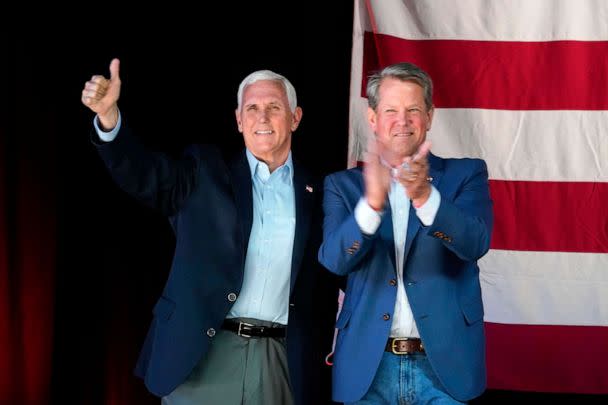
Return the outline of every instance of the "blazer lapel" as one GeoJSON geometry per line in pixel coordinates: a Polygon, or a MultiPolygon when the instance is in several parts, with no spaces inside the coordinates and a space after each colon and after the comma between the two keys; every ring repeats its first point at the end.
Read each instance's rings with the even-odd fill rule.
{"type": "Polygon", "coordinates": [[[239,221],[241,228],[241,235],[246,258],[249,238],[252,226],[253,210],[252,182],[251,173],[245,152],[242,152],[238,158],[232,161],[230,167],[231,181],[233,188],[239,221]]]}
{"type": "Polygon", "coordinates": [[[432,154],[429,154],[429,176],[432,178],[431,183],[437,189],[444,171],[443,166],[443,159],[440,158],[432,154]]]}
{"type": "Polygon", "coordinates": [[[414,207],[410,205],[408,224],[406,237],[406,241],[404,251],[404,265],[405,263],[405,258],[407,258],[410,249],[414,238],[419,230],[421,226],[420,220],[418,218],[414,207]]]}
{"type": "Polygon", "coordinates": [[[316,192],[311,185],[309,176],[301,166],[294,161],[294,188],[296,219],[291,271],[290,284],[290,293],[293,292],[294,286],[300,267],[309,233],[314,200],[314,193],[316,192]]]}

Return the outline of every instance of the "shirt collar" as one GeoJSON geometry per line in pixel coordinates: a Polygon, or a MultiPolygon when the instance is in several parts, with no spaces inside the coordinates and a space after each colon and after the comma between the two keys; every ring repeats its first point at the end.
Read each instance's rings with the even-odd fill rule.
{"type": "MultiPolygon", "coordinates": [[[[257,171],[260,170],[260,166],[262,165],[266,166],[266,170],[268,170],[267,164],[259,160],[246,148],[246,155],[248,162],[252,179],[254,180],[257,171]]],[[[286,171],[289,181],[290,186],[293,181],[293,164],[291,151],[290,151],[287,158],[286,162],[282,165],[278,167],[275,171],[286,171]]]]}

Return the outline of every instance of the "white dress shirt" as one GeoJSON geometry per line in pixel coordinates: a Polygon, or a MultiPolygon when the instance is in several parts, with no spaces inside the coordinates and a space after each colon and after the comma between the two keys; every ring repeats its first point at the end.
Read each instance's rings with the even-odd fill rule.
{"type": "MultiPolygon", "coordinates": [[[[390,337],[420,337],[418,332],[404,287],[403,276],[404,252],[409,219],[410,201],[407,197],[404,187],[396,181],[391,181],[391,188],[388,195],[390,203],[392,218],[395,248],[397,279],[397,292],[390,337]]],[[[374,234],[380,225],[382,215],[370,207],[365,198],[361,198],[354,211],[355,218],[362,232],[369,235],[374,234]]],[[[440,204],[441,198],[437,189],[431,185],[431,193],[428,200],[420,207],[416,209],[416,214],[424,226],[428,226],[432,224],[440,204]]]]}

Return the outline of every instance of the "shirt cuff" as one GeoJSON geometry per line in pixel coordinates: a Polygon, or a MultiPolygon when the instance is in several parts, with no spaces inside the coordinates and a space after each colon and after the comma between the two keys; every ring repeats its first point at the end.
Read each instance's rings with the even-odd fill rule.
{"type": "Polygon", "coordinates": [[[381,219],[381,214],[370,207],[365,198],[361,198],[355,208],[354,213],[355,219],[361,231],[365,234],[370,235],[374,234],[380,225],[381,219]]]}
{"type": "Polygon", "coordinates": [[[432,191],[427,201],[420,207],[416,209],[416,213],[418,217],[424,226],[429,226],[433,223],[441,202],[441,198],[440,194],[436,188],[431,184],[432,191]]]}
{"type": "Polygon", "coordinates": [[[105,142],[109,142],[113,141],[116,137],[120,129],[121,125],[121,115],[119,110],[118,114],[118,118],[117,125],[111,130],[107,132],[104,131],[100,128],[97,115],[95,116],[93,124],[97,134],[100,139],[105,142]]]}

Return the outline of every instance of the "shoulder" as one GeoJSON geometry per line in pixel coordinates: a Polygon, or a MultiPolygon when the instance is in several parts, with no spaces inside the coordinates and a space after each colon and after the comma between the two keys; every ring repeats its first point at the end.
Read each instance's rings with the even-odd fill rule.
{"type": "Polygon", "coordinates": [[[214,145],[206,144],[192,144],[183,149],[181,158],[184,160],[189,161],[203,170],[211,171],[220,173],[228,171],[227,156],[225,156],[221,149],[214,145]]]}
{"type": "Polygon", "coordinates": [[[327,186],[332,184],[338,187],[348,187],[357,186],[361,184],[362,180],[362,168],[358,167],[353,168],[336,172],[330,174],[325,177],[325,185],[327,186]]]}
{"type": "Polygon", "coordinates": [[[444,158],[434,155],[430,159],[431,163],[431,167],[438,167],[447,172],[457,171],[466,172],[470,172],[487,171],[487,167],[486,163],[483,159],[477,158],[444,158]]]}

